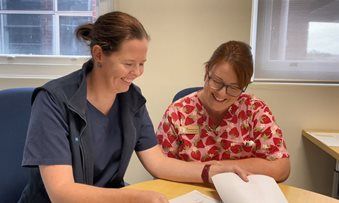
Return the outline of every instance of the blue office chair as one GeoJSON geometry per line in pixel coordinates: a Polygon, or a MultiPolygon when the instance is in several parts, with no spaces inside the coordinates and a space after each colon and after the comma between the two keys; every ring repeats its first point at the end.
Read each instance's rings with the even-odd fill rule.
{"type": "Polygon", "coordinates": [[[177,93],[176,94],[173,98],[172,102],[173,102],[189,94],[199,90],[203,88],[204,87],[189,87],[191,88],[186,88],[182,90],[177,93]]]}
{"type": "Polygon", "coordinates": [[[17,202],[27,181],[27,173],[25,169],[21,167],[22,158],[27,129],[29,121],[31,108],[31,96],[34,88],[13,88],[15,89],[0,90],[0,165],[1,163],[0,172],[0,202],[17,202]]]}

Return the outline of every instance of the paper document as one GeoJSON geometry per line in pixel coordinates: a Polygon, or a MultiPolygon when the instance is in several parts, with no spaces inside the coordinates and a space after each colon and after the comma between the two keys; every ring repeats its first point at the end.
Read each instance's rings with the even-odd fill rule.
{"type": "Polygon", "coordinates": [[[288,203],[284,195],[280,189],[278,185],[273,178],[268,176],[262,175],[248,175],[249,182],[244,182],[239,176],[234,173],[221,173],[223,174],[218,174],[212,177],[213,182],[221,199],[226,203],[284,203],[288,203]]]}
{"type": "Polygon", "coordinates": [[[271,177],[263,175],[248,175],[249,182],[244,182],[239,176],[234,173],[221,173],[223,174],[218,174],[212,177],[213,183],[222,201],[214,199],[195,190],[168,201],[171,203],[233,203],[288,203],[285,197],[275,180],[271,177]]]}
{"type": "Polygon", "coordinates": [[[193,191],[177,197],[168,201],[171,203],[222,203],[221,201],[214,199],[196,190],[193,190],[193,191]]]}
{"type": "Polygon", "coordinates": [[[308,133],[310,134],[314,137],[328,146],[339,146],[339,133],[333,133],[317,132],[312,132],[308,133]]]}

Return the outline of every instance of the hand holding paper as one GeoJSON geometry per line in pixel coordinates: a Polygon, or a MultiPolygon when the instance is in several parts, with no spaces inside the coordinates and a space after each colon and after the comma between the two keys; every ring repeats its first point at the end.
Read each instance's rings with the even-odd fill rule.
{"type": "Polygon", "coordinates": [[[278,185],[273,178],[268,176],[262,175],[248,175],[249,182],[245,182],[237,175],[233,173],[221,173],[223,174],[218,174],[212,177],[212,180],[221,199],[226,203],[273,203],[288,203],[284,195],[281,191],[278,185]]]}

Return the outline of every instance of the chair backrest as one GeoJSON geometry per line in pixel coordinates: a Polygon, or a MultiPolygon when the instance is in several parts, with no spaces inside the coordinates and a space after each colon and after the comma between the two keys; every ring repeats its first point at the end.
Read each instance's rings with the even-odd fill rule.
{"type": "Polygon", "coordinates": [[[177,93],[176,94],[173,98],[172,102],[173,102],[189,94],[199,90],[203,88],[204,87],[189,87],[191,88],[186,88],[182,90],[177,93]]]}
{"type": "Polygon", "coordinates": [[[31,96],[34,88],[13,88],[15,89],[0,90],[0,160],[1,164],[0,171],[0,202],[17,202],[27,181],[27,171],[21,167],[21,164],[27,129],[29,121],[31,108],[31,96]]]}

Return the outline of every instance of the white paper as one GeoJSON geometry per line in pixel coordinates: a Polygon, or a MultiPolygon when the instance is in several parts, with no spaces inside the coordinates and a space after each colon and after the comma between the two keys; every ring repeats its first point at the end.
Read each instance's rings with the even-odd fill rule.
{"type": "Polygon", "coordinates": [[[177,197],[168,201],[171,203],[221,203],[221,201],[214,199],[196,190],[193,190],[193,191],[177,197]]]}
{"type": "Polygon", "coordinates": [[[330,146],[339,146],[339,133],[333,133],[317,132],[311,132],[310,134],[317,139],[325,144],[325,145],[330,146]]]}
{"type": "Polygon", "coordinates": [[[260,175],[252,175],[248,176],[250,182],[244,182],[239,176],[234,173],[221,173],[223,174],[218,174],[212,177],[213,182],[221,199],[226,203],[273,203],[286,203],[288,202],[277,184],[274,179],[268,176],[260,175]]]}

